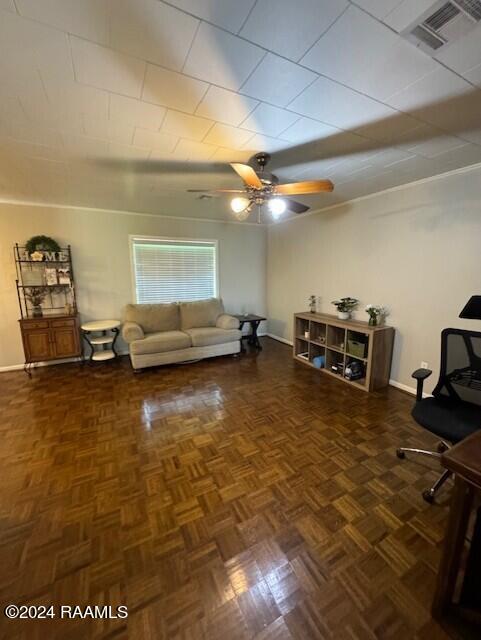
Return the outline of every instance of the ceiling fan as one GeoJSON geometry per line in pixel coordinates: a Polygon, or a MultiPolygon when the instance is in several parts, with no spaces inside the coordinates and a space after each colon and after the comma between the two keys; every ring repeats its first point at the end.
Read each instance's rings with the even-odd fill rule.
{"type": "Polygon", "coordinates": [[[257,172],[251,165],[239,163],[231,163],[231,166],[244,182],[244,189],[219,189],[210,191],[189,189],[188,191],[206,194],[242,194],[233,197],[230,204],[232,211],[238,220],[242,221],[248,218],[256,205],[260,219],[261,206],[266,205],[274,219],[278,219],[286,210],[298,214],[308,211],[309,207],[285,196],[326,192],[333,192],[334,184],[329,180],[317,180],[298,182],[280,185],[277,176],[266,171],[265,168],[271,157],[267,152],[261,152],[254,155],[251,159],[252,163],[257,163],[257,172]]]}

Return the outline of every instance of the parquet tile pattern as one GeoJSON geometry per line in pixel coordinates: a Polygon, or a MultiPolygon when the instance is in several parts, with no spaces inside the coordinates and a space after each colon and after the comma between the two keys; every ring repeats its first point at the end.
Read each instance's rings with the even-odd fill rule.
{"type": "Polygon", "coordinates": [[[264,338],[264,350],[235,359],[230,357],[132,374],[128,360],[97,366],[62,365],[35,370],[31,381],[21,372],[0,374],[1,445],[0,450],[0,603],[30,604],[127,605],[128,619],[100,620],[0,620],[3,637],[11,640],[109,638],[136,640],[305,640],[448,639],[444,631],[431,619],[429,611],[446,516],[449,491],[442,492],[440,505],[428,506],[419,494],[434,478],[432,469],[394,457],[398,444],[431,445],[434,440],[410,419],[412,398],[392,388],[368,395],[294,363],[286,346],[264,338]]]}

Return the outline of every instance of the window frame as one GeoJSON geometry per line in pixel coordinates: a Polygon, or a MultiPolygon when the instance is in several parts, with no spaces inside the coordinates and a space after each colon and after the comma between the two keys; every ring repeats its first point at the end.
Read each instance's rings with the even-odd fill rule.
{"type": "MultiPolygon", "coordinates": [[[[214,267],[215,271],[214,284],[214,297],[219,299],[220,295],[219,253],[219,243],[218,239],[202,238],[193,238],[145,235],[133,234],[129,234],[129,250],[131,278],[131,298],[134,304],[145,304],[138,301],[137,296],[137,288],[135,268],[134,247],[136,241],[146,241],[157,242],[195,244],[205,244],[214,245],[214,267]]],[[[157,304],[170,304],[160,302],[157,304]]]]}

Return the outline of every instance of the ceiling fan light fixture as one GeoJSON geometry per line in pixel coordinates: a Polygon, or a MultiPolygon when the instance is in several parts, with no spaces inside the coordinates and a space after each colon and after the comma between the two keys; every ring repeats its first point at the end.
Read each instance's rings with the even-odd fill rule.
{"type": "Polygon", "coordinates": [[[274,219],[277,219],[286,211],[287,205],[284,199],[275,197],[277,198],[271,198],[268,203],[268,206],[271,214],[274,219]]]}
{"type": "Polygon", "coordinates": [[[248,208],[250,204],[250,200],[245,197],[236,197],[231,200],[230,206],[232,210],[235,214],[239,214],[244,212],[248,208]]]}
{"type": "Polygon", "coordinates": [[[251,207],[248,207],[242,211],[239,212],[234,214],[237,221],[242,222],[248,218],[250,216],[252,209],[251,207]]]}
{"type": "Polygon", "coordinates": [[[251,164],[235,163],[230,163],[231,167],[243,181],[242,187],[237,189],[218,189],[207,191],[196,189],[188,189],[189,192],[205,194],[211,197],[215,194],[238,194],[230,200],[230,208],[238,222],[247,219],[252,212],[254,206],[258,206],[258,221],[261,222],[262,212],[267,208],[273,220],[277,221],[286,211],[297,214],[305,213],[309,207],[292,199],[291,196],[306,194],[330,193],[335,188],[331,180],[312,180],[280,184],[277,176],[263,171],[270,158],[268,153],[258,153],[250,159],[251,164]],[[253,167],[253,160],[257,161],[259,168],[258,173],[253,167]]]}

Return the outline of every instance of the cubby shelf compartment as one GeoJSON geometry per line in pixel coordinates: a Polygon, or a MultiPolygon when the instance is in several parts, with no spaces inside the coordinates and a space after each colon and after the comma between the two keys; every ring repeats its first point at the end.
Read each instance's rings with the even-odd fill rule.
{"type": "Polygon", "coordinates": [[[362,370],[363,376],[359,378],[349,378],[345,371],[345,375],[349,382],[362,388],[366,388],[366,382],[367,360],[365,359],[358,358],[350,355],[346,353],[346,357],[345,364],[347,371],[352,363],[358,363],[362,370]]]}
{"type": "Polygon", "coordinates": [[[334,325],[327,325],[327,346],[343,353],[345,352],[346,338],[346,330],[342,327],[338,327],[334,325]]]}
{"type": "Polygon", "coordinates": [[[293,355],[295,359],[303,364],[314,367],[313,360],[316,356],[324,356],[324,366],[320,371],[359,389],[370,391],[387,386],[389,382],[394,336],[394,329],[385,325],[373,327],[366,322],[353,320],[339,320],[336,316],[329,314],[315,314],[308,312],[294,314],[294,344],[293,355]],[[349,380],[344,376],[345,368],[351,361],[359,361],[364,371],[364,377],[354,380],[349,380]],[[333,365],[338,368],[337,372],[332,369],[333,365]]]}
{"type": "Polygon", "coordinates": [[[310,341],[309,348],[309,362],[316,368],[325,368],[326,350],[325,346],[314,341],[310,341]],[[322,358],[322,360],[317,360],[318,358],[322,358]],[[313,360],[316,359],[316,362],[313,360]]]}

